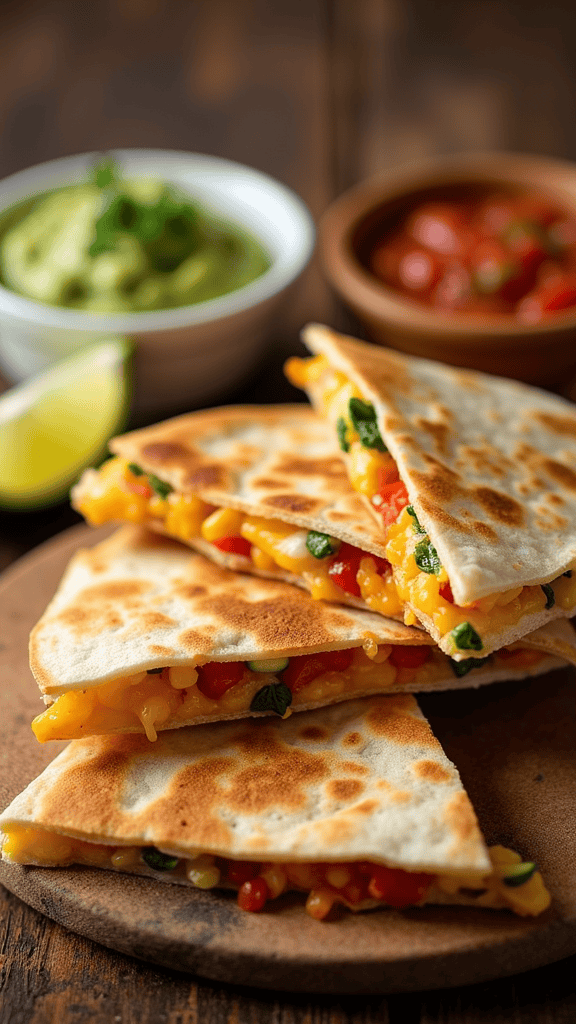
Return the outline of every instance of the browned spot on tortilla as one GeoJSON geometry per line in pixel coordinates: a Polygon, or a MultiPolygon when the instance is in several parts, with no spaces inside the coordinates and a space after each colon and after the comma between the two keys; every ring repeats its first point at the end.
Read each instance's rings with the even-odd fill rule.
{"type": "Polygon", "coordinates": [[[453,501],[455,497],[463,493],[463,489],[458,475],[448,467],[431,456],[423,455],[425,460],[431,468],[428,473],[413,472],[412,476],[422,495],[441,506],[445,506],[453,501]]]}
{"type": "Polygon", "coordinates": [[[565,500],[559,495],[555,493],[550,493],[544,498],[549,503],[554,505],[561,506],[565,505],[565,500]]]}
{"type": "Polygon", "coordinates": [[[436,449],[440,454],[446,454],[448,449],[448,441],[450,434],[450,429],[447,424],[440,422],[436,422],[428,420],[422,417],[416,417],[416,425],[431,435],[434,441],[436,449]]]}
{"type": "Polygon", "coordinates": [[[457,462],[458,468],[462,470],[463,475],[466,476],[466,471],[472,468],[478,473],[489,473],[500,478],[505,475],[505,471],[503,467],[501,458],[497,461],[489,456],[487,449],[485,447],[479,448],[468,445],[461,445],[458,450],[460,456],[457,462]]]}
{"type": "Polygon", "coordinates": [[[187,651],[191,655],[210,652],[213,647],[212,642],[207,633],[203,634],[193,629],[187,629],[178,636],[177,642],[180,647],[187,651]]]}
{"type": "Polygon", "coordinates": [[[325,477],[330,477],[338,479],[347,479],[346,468],[343,461],[338,457],[324,459],[302,458],[293,457],[291,458],[283,458],[274,468],[280,473],[284,473],[294,476],[302,476],[302,477],[319,475],[325,477]]]}
{"type": "Polygon", "coordinates": [[[357,746],[362,743],[362,734],[356,731],[354,731],[346,734],[342,741],[343,746],[353,747],[357,746]]]}
{"type": "Polygon", "coordinates": [[[395,697],[380,701],[369,710],[367,717],[367,724],[377,736],[386,738],[395,743],[403,745],[414,744],[438,749],[439,745],[426,721],[411,714],[409,709],[413,707],[412,701],[404,699],[404,704],[400,702],[404,696],[399,699],[395,697]]]}
{"type": "MultiPolygon", "coordinates": [[[[262,813],[267,810],[283,807],[294,808],[306,806],[308,787],[315,786],[330,775],[325,755],[287,746],[278,738],[275,730],[268,728],[246,733],[245,744],[251,762],[246,768],[236,772],[221,802],[235,812],[250,813],[262,813]]],[[[239,746],[243,745],[240,737],[239,746]]]]}
{"type": "Polygon", "coordinates": [[[367,799],[349,809],[352,811],[361,814],[370,814],[379,807],[377,800],[371,799],[367,799]]]}
{"type": "Polygon", "coordinates": [[[156,629],[162,629],[171,628],[178,625],[177,621],[162,613],[153,611],[146,611],[139,618],[137,625],[139,632],[152,631],[156,629]]]}
{"type": "Polygon", "coordinates": [[[185,599],[193,599],[201,596],[207,593],[207,588],[201,585],[188,584],[183,584],[177,587],[178,594],[185,599]]]}
{"type": "Polygon", "coordinates": [[[171,657],[175,653],[173,649],[162,645],[156,644],[150,644],[148,650],[153,654],[160,656],[164,656],[171,657]]]}
{"type": "Polygon", "coordinates": [[[123,619],[116,611],[108,607],[97,608],[82,606],[64,609],[55,619],[68,627],[79,636],[95,635],[106,630],[120,628],[123,624],[123,619]]]}
{"type": "Polygon", "coordinates": [[[475,379],[464,372],[458,372],[452,371],[452,376],[456,385],[465,390],[477,393],[485,393],[486,389],[477,379],[475,379]]]}
{"type": "Polygon", "coordinates": [[[285,490],[290,487],[290,483],[285,480],[262,477],[255,479],[252,483],[252,487],[268,490],[274,489],[275,490],[285,490]]]}
{"type": "Polygon", "coordinates": [[[388,432],[393,432],[398,434],[401,430],[406,430],[406,420],[402,417],[390,415],[385,415],[383,421],[384,430],[388,432]]]}
{"type": "Polygon", "coordinates": [[[413,772],[420,778],[426,781],[441,783],[450,780],[452,776],[443,766],[432,760],[423,759],[414,763],[412,767],[413,772]]]}
{"type": "Polygon", "coordinates": [[[226,473],[223,466],[219,464],[212,464],[198,467],[190,471],[186,476],[185,481],[185,485],[193,489],[197,488],[212,487],[226,487],[226,473]]]}
{"type": "Polygon", "coordinates": [[[132,597],[141,595],[146,591],[151,589],[151,584],[141,580],[119,580],[117,581],[111,581],[86,588],[78,595],[78,603],[82,604],[86,602],[97,602],[110,600],[115,601],[123,601],[132,597]]]}
{"type": "Polygon", "coordinates": [[[522,506],[514,499],[500,492],[488,487],[476,487],[470,490],[484,510],[491,518],[511,526],[519,526],[523,522],[524,514],[522,506]]]}
{"type": "Polygon", "coordinates": [[[471,842],[475,842],[480,838],[480,834],[476,817],[467,795],[461,791],[450,800],[445,809],[445,819],[451,830],[455,835],[458,841],[458,846],[471,842]]]}
{"type": "Polygon", "coordinates": [[[542,467],[546,473],[568,490],[576,490],[576,472],[563,464],[554,460],[546,459],[542,462],[542,467]]]}
{"type": "Polygon", "coordinates": [[[359,796],[365,788],[363,783],[355,779],[334,779],[329,782],[327,787],[328,793],[333,800],[340,801],[348,801],[359,796]]]}
{"type": "MultiPolygon", "coordinates": [[[[242,596],[231,593],[209,595],[199,601],[200,610],[220,619],[223,627],[237,630],[240,635],[253,637],[256,649],[271,651],[309,647],[313,644],[327,643],[333,639],[325,626],[326,607],[315,607],[322,602],[311,602],[307,594],[295,588],[289,592],[287,587],[283,595],[252,602],[246,601],[242,596]]],[[[337,621],[331,609],[331,619],[333,623],[337,621]]],[[[183,636],[195,631],[187,631],[183,636]]]]}
{"type": "Polygon", "coordinates": [[[550,430],[561,435],[570,436],[576,438],[576,416],[559,416],[547,413],[538,412],[532,417],[550,430]]]}
{"type": "Polygon", "coordinates": [[[300,731],[299,735],[302,740],[319,741],[327,738],[328,735],[326,730],[322,727],[312,726],[307,726],[300,731]]]}
{"type": "Polygon", "coordinates": [[[189,448],[177,443],[171,442],[164,442],[158,441],[144,445],[141,450],[141,454],[144,459],[157,464],[166,464],[184,458],[189,459],[191,453],[189,448]]]}
{"type": "Polygon", "coordinates": [[[472,523],[473,531],[481,535],[486,540],[493,542],[498,542],[498,535],[494,529],[487,524],[475,519],[472,523]]]}
{"type": "Polygon", "coordinates": [[[369,769],[365,765],[360,763],[356,763],[352,761],[344,760],[346,761],[342,761],[340,766],[342,770],[349,773],[365,775],[368,774],[369,769]]]}
{"type": "Polygon", "coordinates": [[[294,494],[285,494],[268,497],[263,499],[263,503],[271,507],[281,509],[289,512],[306,514],[311,513],[317,509],[321,504],[319,500],[311,498],[307,498],[294,494]]]}

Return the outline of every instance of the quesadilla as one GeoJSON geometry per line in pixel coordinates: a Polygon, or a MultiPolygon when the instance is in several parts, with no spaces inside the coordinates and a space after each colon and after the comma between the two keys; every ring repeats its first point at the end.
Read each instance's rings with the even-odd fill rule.
{"type": "Polygon", "coordinates": [[[402,620],[402,607],[385,553],[385,537],[362,500],[351,488],[332,429],[307,406],[285,405],[276,407],[232,407],[197,412],[115,438],[109,443],[114,456],[98,470],[88,469],[72,492],[72,504],[93,525],[119,521],[137,523],[185,542],[214,561],[229,568],[296,584],[311,592],[312,597],[372,610],[402,620]]]}
{"type": "Polygon", "coordinates": [[[0,816],[4,861],[42,866],[91,865],[204,889],[220,887],[237,890],[241,908],[256,911],[287,890],[307,892],[306,908],[313,917],[324,918],[336,902],[357,910],[382,905],[401,907],[435,902],[509,908],[520,914],[539,914],[551,902],[536,865],[499,846],[488,854],[473,810],[454,765],[448,760],[412,696],[403,695],[356,701],[280,720],[222,723],[162,733],[153,748],[141,736],[91,737],[73,742],[0,816]]]}
{"type": "Polygon", "coordinates": [[[338,335],[320,325],[308,325],[302,337],[316,357],[307,360],[291,359],[286,367],[290,381],[305,388],[316,410],[328,419],[338,437],[353,488],[362,495],[387,538],[385,557],[392,565],[398,593],[407,610],[406,623],[421,622],[445,652],[457,659],[480,657],[519,638],[550,619],[570,615],[576,608],[576,413],[574,406],[561,398],[517,382],[407,356],[338,335]]]}
{"type": "Polygon", "coordinates": [[[285,714],[372,693],[444,689],[468,684],[460,677],[473,668],[473,686],[503,678],[521,678],[561,666],[563,657],[574,658],[575,641],[566,623],[566,636],[526,638],[519,650],[502,651],[488,662],[456,664],[439,651],[428,634],[372,613],[312,600],[304,591],[283,583],[235,573],[212,563],[183,546],[137,527],[125,527],[107,540],[74,556],[50,605],[30,635],[30,665],[49,708],[34,720],[33,728],[38,740],[76,738],[93,734],[145,732],[149,740],[156,740],[157,731],[191,724],[265,714],[285,714]]]}

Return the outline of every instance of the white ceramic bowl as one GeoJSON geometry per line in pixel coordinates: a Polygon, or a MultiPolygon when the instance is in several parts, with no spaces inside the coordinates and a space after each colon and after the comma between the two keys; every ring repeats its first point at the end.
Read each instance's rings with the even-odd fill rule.
{"type": "MultiPolygon", "coordinates": [[[[87,313],[45,305],[23,297],[0,286],[0,365],[8,379],[17,382],[83,346],[112,334],[126,335],[136,341],[135,370],[135,409],[142,414],[189,408],[225,393],[253,367],[274,326],[288,289],[306,266],[314,246],[315,232],[312,218],[302,201],[289,189],[261,172],[231,161],[198,154],[170,151],[136,149],[115,151],[112,155],[127,176],[157,176],[176,185],[208,209],[243,227],[259,239],[271,257],[271,267],[255,281],[225,296],[173,310],[123,314],[87,313]]],[[[31,196],[80,180],[101,154],[91,153],[44,163],[0,181],[0,213],[31,196]]]]}

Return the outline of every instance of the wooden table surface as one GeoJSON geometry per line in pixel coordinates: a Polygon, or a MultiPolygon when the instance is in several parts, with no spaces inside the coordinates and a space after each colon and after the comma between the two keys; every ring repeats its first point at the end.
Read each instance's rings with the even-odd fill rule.
{"type": "MultiPolygon", "coordinates": [[[[238,160],[272,174],[298,191],[317,218],[339,192],[367,175],[426,155],[475,149],[511,149],[576,159],[573,119],[576,60],[576,8],[573,4],[543,5],[535,0],[445,0],[441,5],[418,0],[164,0],[21,0],[0,5],[1,124],[0,177],[41,161],[86,150],[136,146],[202,151],[238,160]]],[[[107,950],[65,931],[0,889],[0,1024],[137,1022],[141,1024],[243,1024],[272,1021],[282,1024],[370,1024],[574,1024],[576,957],[516,978],[443,992],[373,998],[309,997],[216,985],[149,966],[107,950]]],[[[278,401],[293,396],[279,375],[282,354],[297,349],[297,330],[307,319],[324,320],[338,327],[354,327],[353,321],[331,298],[314,263],[303,280],[282,332],[255,380],[233,399],[278,401]]],[[[37,544],[78,520],[68,507],[62,506],[36,514],[0,517],[0,569],[37,544]]]]}

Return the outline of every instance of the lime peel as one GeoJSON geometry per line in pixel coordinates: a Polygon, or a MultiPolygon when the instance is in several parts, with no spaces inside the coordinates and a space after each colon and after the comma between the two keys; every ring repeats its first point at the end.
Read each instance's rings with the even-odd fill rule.
{"type": "Polygon", "coordinates": [[[98,460],[105,452],[107,440],[124,426],[129,406],[131,378],[129,367],[132,345],[124,338],[112,338],[94,344],[55,364],[42,373],[0,395],[0,506],[11,509],[29,509],[50,505],[61,499],[86,466],[98,460]]]}

